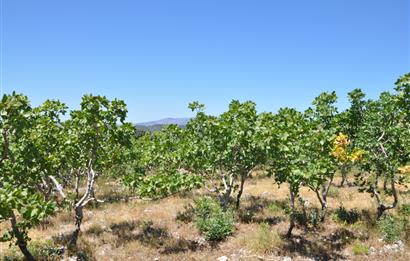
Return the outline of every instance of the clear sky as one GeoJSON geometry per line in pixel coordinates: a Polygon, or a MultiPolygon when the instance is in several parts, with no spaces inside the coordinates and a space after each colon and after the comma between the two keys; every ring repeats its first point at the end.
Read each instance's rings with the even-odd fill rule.
{"type": "Polygon", "coordinates": [[[5,92],[15,91],[26,93],[36,106],[47,98],[58,98],[73,107],[77,107],[83,93],[101,94],[126,100],[129,108],[129,120],[136,122],[160,119],[166,117],[181,117],[192,116],[186,105],[195,99],[206,104],[208,113],[216,114],[225,110],[230,100],[235,99],[256,101],[260,111],[274,111],[283,106],[289,106],[304,109],[319,92],[334,90],[339,94],[341,107],[346,106],[346,93],[354,88],[360,87],[374,99],[382,90],[391,90],[397,77],[410,71],[410,9],[408,0],[247,0],[197,0],[158,0],[110,0],[2,0],[2,85],[5,92]]]}

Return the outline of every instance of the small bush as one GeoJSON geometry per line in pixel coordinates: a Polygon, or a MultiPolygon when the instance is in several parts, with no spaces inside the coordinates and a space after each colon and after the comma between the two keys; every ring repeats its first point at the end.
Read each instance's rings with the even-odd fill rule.
{"type": "Polygon", "coordinates": [[[175,219],[177,221],[185,223],[189,223],[193,221],[195,214],[195,209],[191,204],[184,206],[184,210],[178,212],[175,219]]]}
{"type": "Polygon", "coordinates": [[[91,235],[100,236],[103,232],[104,234],[104,228],[98,223],[93,223],[88,229],[87,231],[86,229],[86,233],[91,235]]]}
{"type": "Polygon", "coordinates": [[[296,221],[296,223],[302,226],[307,227],[311,226],[312,227],[317,227],[321,222],[321,217],[319,209],[315,208],[311,208],[313,209],[295,210],[294,209],[293,213],[288,210],[289,213],[292,213],[296,221]]]}
{"type": "Polygon", "coordinates": [[[340,194],[338,189],[334,187],[330,187],[328,193],[328,197],[333,198],[339,198],[340,196],[340,194]]]}
{"type": "Polygon", "coordinates": [[[380,234],[381,234],[383,240],[388,243],[393,243],[402,238],[406,230],[407,223],[406,221],[402,219],[398,219],[390,216],[385,216],[385,217],[378,221],[377,224],[378,229],[380,234]]]}
{"type": "Polygon", "coordinates": [[[410,216],[410,204],[402,204],[399,209],[400,213],[406,216],[410,216]]]}
{"type": "MultiPolygon", "coordinates": [[[[47,240],[48,241],[33,241],[28,243],[28,248],[31,254],[38,260],[60,260],[64,252],[64,248],[54,245],[51,241],[47,240]]],[[[12,245],[4,255],[0,254],[1,260],[5,260],[9,261],[16,260],[25,260],[17,246],[12,245]]]]}
{"type": "Polygon", "coordinates": [[[352,247],[352,251],[354,255],[367,255],[369,252],[370,247],[360,242],[355,242],[352,247]]]}
{"type": "Polygon", "coordinates": [[[276,213],[282,211],[281,205],[280,207],[276,202],[272,202],[267,208],[269,212],[274,213],[276,213]]]}
{"type": "Polygon", "coordinates": [[[335,212],[333,216],[333,220],[349,224],[353,224],[357,222],[359,220],[360,216],[359,212],[356,209],[348,210],[342,206],[340,206],[335,212]]]}
{"type": "Polygon", "coordinates": [[[241,210],[239,213],[239,218],[241,222],[247,223],[251,223],[253,220],[256,214],[256,211],[253,209],[244,209],[246,210],[241,210]]]}
{"type": "Polygon", "coordinates": [[[245,239],[246,244],[253,250],[258,253],[264,254],[273,252],[274,250],[278,250],[282,248],[284,244],[284,242],[280,236],[276,231],[271,230],[270,226],[266,223],[262,223],[259,228],[256,232],[245,239]]]}
{"type": "Polygon", "coordinates": [[[219,203],[209,198],[204,197],[196,202],[196,225],[197,227],[205,237],[206,240],[213,241],[219,241],[224,239],[233,233],[235,228],[234,223],[234,219],[232,211],[229,210],[224,213],[219,203]]]}

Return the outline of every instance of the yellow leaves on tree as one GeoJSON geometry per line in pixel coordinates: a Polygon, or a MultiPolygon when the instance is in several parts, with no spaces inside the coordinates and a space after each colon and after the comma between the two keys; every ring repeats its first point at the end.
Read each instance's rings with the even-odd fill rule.
{"type": "Polygon", "coordinates": [[[351,151],[350,151],[348,147],[351,143],[347,135],[342,133],[339,133],[335,139],[333,143],[332,155],[341,163],[354,162],[360,161],[363,158],[364,152],[363,150],[355,148],[351,151]]]}

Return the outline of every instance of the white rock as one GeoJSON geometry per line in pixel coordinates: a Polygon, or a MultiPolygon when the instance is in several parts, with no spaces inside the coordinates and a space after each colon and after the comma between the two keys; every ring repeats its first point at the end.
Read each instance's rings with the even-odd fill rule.
{"type": "Polygon", "coordinates": [[[292,258],[290,257],[285,257],[284,256],[283,261],[292,261],[292,258]]]}
{"type": "Polygon", "coordinates": [[[226,256],[222,256],[218,258],[217,261],[227,261],[230,259],[226,256]]]}

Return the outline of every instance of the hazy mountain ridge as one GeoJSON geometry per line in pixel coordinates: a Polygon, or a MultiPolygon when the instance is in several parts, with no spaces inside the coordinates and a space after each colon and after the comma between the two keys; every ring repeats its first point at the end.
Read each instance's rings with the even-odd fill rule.
{"type": "Polygon", "coordinates": [[[138,126],[147,126],[162,125],[166,125],[175,124],[181,126],[185,126],[190,119],[191,118],[165,118],[160,120],[145,122],[135,124],[138,126]]]}
{"type": "Polygon", "coordinates": [[[173,124],[175,124],[181,127],[185,127],[188,122],[191,118],[166,118],[158,120],[146,122],[138,123],[134,125],[139,129],[147,131],[156,131],[161,129],[165,126],[173,124]]]}

